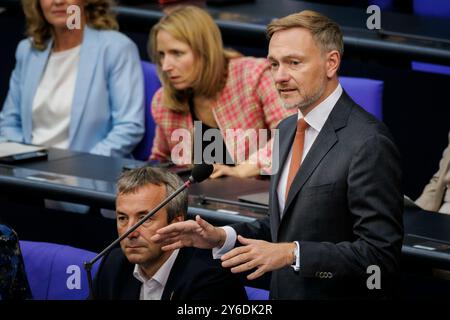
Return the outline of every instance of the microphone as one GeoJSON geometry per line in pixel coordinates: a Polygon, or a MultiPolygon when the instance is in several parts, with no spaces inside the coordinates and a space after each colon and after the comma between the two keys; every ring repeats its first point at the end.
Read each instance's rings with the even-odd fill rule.
{"type": "Polygon", "coordinates": [[[176,196],[187,188],[194,183],[199,183],[205,180],[210,176],[213,171],[213,165],[204,163],[193,166],[191,174],[187,181],[170,195],[162,202],[156,207],[150,211],[139,221],[118,238],[115,240],[101,252],[95,256],[92,260],[88,262],[84,262],[84,267],[86,271],[89,285],[90,292],[92,299],[95,299],[94,295],[93,286],[93,281],[91,272],[93,264],[108,253],[121,241],[140,226],[168,203],[176,196]]]}
{"type": "Polygon", "coordinates": [[[208,178],[212,173],[214,168],[213,165],[204,163],[202,164],[196,165],[192,170],[191,175],[189,178],[190,181],[192,178],[192,182],[200,183],[201,182],[208,178]]]}

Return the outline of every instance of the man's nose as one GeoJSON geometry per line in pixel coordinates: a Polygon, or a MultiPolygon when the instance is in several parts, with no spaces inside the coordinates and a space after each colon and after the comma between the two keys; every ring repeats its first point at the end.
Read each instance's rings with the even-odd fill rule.
{"type": "MultiPolygon", "coordinates": [[[[140,235],[140,227],[138,227],[138,228],[132,231],[127,237],[129,239],[134,239],[139,237],[140,235]]],[[[130,224],[129,228],[127,228],[128,231],[130,228],[134,226],[134,222],[133,224],[130,224]]]]}
{"type": "Polygon", "coordinates": [[[289,74],[286,69],[286,68],[281,65],[280,65],[274,73],[274,79],[275,83],[280,83],[287,82],[289,79],[289,74]]]}

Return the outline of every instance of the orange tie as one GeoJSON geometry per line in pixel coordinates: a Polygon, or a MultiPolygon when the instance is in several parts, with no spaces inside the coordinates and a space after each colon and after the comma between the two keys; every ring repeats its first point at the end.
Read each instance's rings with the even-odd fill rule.
{"type": "Polygon", "coordinates": [[[292,149],[292,156],[289,171],[286,187],[285,195],[285,199],[287,199],[290,187],[300,167],[301,162],[303,153],[304,144],[305,132],[309,125],[303,118],[298,120],[296,133],[292,149]]]}

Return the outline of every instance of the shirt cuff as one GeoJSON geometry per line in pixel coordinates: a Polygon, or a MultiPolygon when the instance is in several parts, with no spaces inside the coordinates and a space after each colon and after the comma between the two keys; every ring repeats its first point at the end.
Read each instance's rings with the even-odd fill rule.
{"type": "Polygon", "coordinates": [[[219,259],[225,254],[229,251],[234,248],[236,241],[237,237],[237,233],[236,232],[233,228],[228,226],[223,226],[225,227],[220,227],[225,231],[226,235],[226,238],[224,243],[222,247],[217,247],[212,249],[213,258],[215,259],[219,259]]]}
{"type": "Polygon", "coordinates": [[[294,271],[298,272],[300,269],[300,248],[299,243],[298,241],[294,241],[294,242],[296,245],[295,263],[292,265],[291,266],[294,270],[294,271]]]}

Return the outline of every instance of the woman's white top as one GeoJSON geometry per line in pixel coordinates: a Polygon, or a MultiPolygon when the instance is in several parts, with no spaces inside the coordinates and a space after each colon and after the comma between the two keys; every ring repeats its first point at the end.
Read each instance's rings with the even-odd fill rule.
{"type": "Polygon", "coordinates": [[[69,145],[69,128],[71,111],[79,62],[79,56],[81,45],[61,52],[52,52],[49,58],[43,75],[34,97],[32,109],[32,144],[41,145],[67,149],[69,145]]]}

